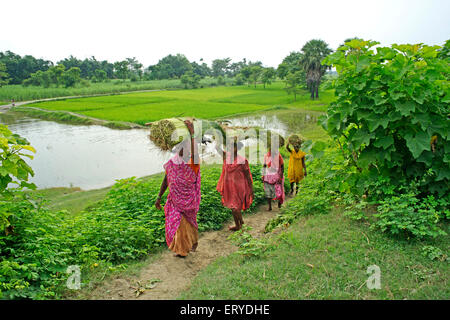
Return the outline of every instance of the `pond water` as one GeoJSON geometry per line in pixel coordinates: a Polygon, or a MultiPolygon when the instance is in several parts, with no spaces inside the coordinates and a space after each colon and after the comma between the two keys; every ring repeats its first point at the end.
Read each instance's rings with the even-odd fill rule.
{"type": "MultiPolygon", "coordinates": [[[[116,130],[96,125],[72,125],[31,118],[10,112],[0,113],[0,123],[6,124],[12,132],[26,138],[36,150],[33,160],[26,160],[35,172],[35,176],[30,179],[40,189],[55,187],[79,187],[84,190],[103,188],[114,184],[115,180],[133,176],[140,177],[162,172],[164,163],[171,157],[171,153],[159,151],[148,138],[149,129],[116,130]]],[[[235,117],[228,119],[234,126],[257,126],[267,129],[272,129],[283,135],[289,134],[304,129],[309,126],[314,126],[320,113],[283,111],[267,112],[256,115],[235,117]]],[[[202,158],[209,163],[219,160],[213,144],[202,147],[202,158]]]]}

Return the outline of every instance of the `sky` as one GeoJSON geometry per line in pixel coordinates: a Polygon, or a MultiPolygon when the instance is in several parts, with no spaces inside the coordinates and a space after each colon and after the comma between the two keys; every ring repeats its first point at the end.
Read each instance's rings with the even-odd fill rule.
{"type": "Polygon", "coordinates": [[[129,57],[135,57],[146,67],[157,63],[159,59],[169,54],[183,53],[190,61],[199,61],[202,57],[209,65],[213,59],[230,57],[235,62],[245,58],[251,61],[262,61],[265,66],[277,66],[291,51],[299,51],[306,42],[312,39],[323,39],[334,50],[347,38],[356,37],[378,41],[383,45],[407,43],[424,43],[430,45],[442,45],[450,36],[450,0],[313,0],[305,1],[271,0],[232,0],[221,1],[211,0],[146,0],[109,1],[99,0],[20,0],[4,1],[0,1],[0,51],[9,50],[22,56],[27,54],[55,62],[72,55],[80,59],[95,56],[97,60],[119,61],[129,57]]]}

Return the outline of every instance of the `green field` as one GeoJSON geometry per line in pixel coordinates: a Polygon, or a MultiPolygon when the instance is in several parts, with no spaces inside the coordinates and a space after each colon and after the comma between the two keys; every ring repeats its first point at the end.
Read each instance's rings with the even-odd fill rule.
{"type": "Polygon", "coordinates": [[[320,100],[311,101],[306,91],[298,96],[297,102],[293,102],[293,97],[285,92],[283,83],[279,82],[265,89],[261,86],[256,88],[244,86],[219,87],[185,90],[149,92],[132,93],[128,94],[48,101],[31,104],[30,106],[56,111],[69,111],[96,118],[113,121],[124,121],[142,124],[164,118],[183,116],[192,116],[207,119],[214,119],[231,115],[260,111],[283,107],[290,107],[318,111],[325,111],[328,104],[333,98],[333,91],[323,91],[320,100]]]}
{"type": "MultiPolygon", "coordinates": [[[[74,87],[66,88],[62,86],[58,87],[53,86],[46,88],[38,86],[8,85],[0,87],[0,103],[9,104],[13,98],[16,101],[26,101],[49,98],[90,95],[101,94],[114,94],[130,91],[162,89],[182,89],[184,86],[179,79],[167,79],[163,80],[155,80],[139,81],[133,82],[129,80],[114,80],[106,82],[96,83],[87,81],[84,85],[80,84],[74,87]]],[[[201,80],[199,85],[205,87],[216,85],[217,80],[213,78],[206,78],[201,80]]],[[[225,79],[225,82],[231,82],[231,79],[225,79]]]]}

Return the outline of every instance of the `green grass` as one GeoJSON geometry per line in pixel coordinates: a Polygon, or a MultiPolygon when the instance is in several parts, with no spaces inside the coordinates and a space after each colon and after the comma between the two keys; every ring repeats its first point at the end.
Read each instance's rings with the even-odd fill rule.
{"type": "Polygon", "coordinates": [[[190,116],[207,119],[215,119],[227,116],[285,107],[307,110],[324,111],[329,103],[333,98],[333,91],[323,91],[321,99],[314,101],[310,100],[306,91],[299,95],[297,101],[293,102],[293,96],[287,95],[283,88],[283,83],[279,82],[265,89],[261,87],[256,88],[244,86],[220,87],[184,90],[133,93],[120,95],[92,97],[41,102],[31,105],[35,107],[56,111],[70,111],[96,118],[112,121],[124,121],[142,124],[164,118],[180,116],[190,116]]]}
{"type": "MultiPolygon", "coordinates": [[[[111,94],[130,91],[162,89],[182,89],[184,86],[179,79],[168,79],[166,80],[157,80],[132,82],[128,80],[124,81],[120,80],[112,80],[108,82],[98,83],[94,83],[88,82],[88,86],[80,84],[73,88],[55,87],[43,88],[45,87],[33,86],[25,87],[21,85],[8,85],[0,87],[0,101],[6,104],[10,103],[12,98],[16,101],[25,101],[49,98],[84,95],[105,94],[111,94]]],[[[206,87],[216,84],[218,80],[211,78],[205,78],[200,81],[200,85],[206,87]]],[[[230,82],[230,79],[226,79],[226,82],[230,82]]]]}
{"type": "Polygon", "coordinates": [[[343,216],[342,209],[334,208],[329,214],[303,217],[289,228],[278,235],[270,237],[271,249],[259,257],[248,258],[235,254],[217,260],[201,272],[194,281],[189,290],[180,295],[182,299],[450,299],[450,292],[448,280],[450,270],[448,261],[433,261],[422,255],[422,247],[430,244],[441,249],[445,252],[450,245],[448,237],[433,241],[426,242],[395,239],[376,231],[372,231],[367,225],[355,222],[343,216]],[[381,270],[381,290],[369,290],[365,282],[368,278],[367,269],[371,265],[378,265],[381,270]]]}
{"type": "Polygon", "coordinates": [[[55,188],[51,188],[33,191],[30,192],[36,196],[40,196],[46,200],[45,206],[52,210],[66,210],[72,214],[76,214],[84,210],[105,198],[106,194],[110,189],[110,187],[94,190],[84,191],[77,187],[70,188],[62,187],[55,188]]]}
{"type": "MultiPolygon", "coordinates": [[[[83,190],[78,187],[59,187],[35,190],[33,191],[27,191],[34,195],[41,197],[46,200],[45,206],[52,210],[66,210],[72,214],[76,214],[84,210],[92,209],[97,203],[105,198],[112,186],[91,190],[83,190]]],[[[138,181],[163,180],[163,172],[139,178],[138,181]]]]}

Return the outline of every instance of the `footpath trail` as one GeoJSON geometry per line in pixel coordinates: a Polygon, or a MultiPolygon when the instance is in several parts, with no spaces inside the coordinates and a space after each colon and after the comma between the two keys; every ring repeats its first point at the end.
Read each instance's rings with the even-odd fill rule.
{"type": "MultiPolygon", "coordinates": [[[[227,238],[233,233],[227,229],[231,222],[227,222],[221,230],[217,231],[211,231],[200,234],[198,247],[196,252],[192,252],[185,258],[174,257],[173,252],[167,249],[163,252],[159,258],[142,268],[138,276],[118,276],[107,281],[96,287],[92,290],[87,298],[105,300],[113,299],[138,300],[159,300],[163,299],[168,300],[175,299],[179,296],[181,292],[189,288],[191,282],[198,273],[204,268],[219,257],[229,255],[238,249],[227,238]],[[146,289],[145,285],[152,282],[152,280],[157,280],[151,288],[146,289]],[[140,288],[145,289],[140,295],[136,296],[136,290],[140,288]]],[[[267,211],[267,205],[261,205],[255,213],[249,214],[244,214],[244,224],[253,228],[250,232],[254,237],[260,237],[264,236],[264,229],[268,221],[276,215],[280,210],[275,203],[272,211],[267,211]]]]}

